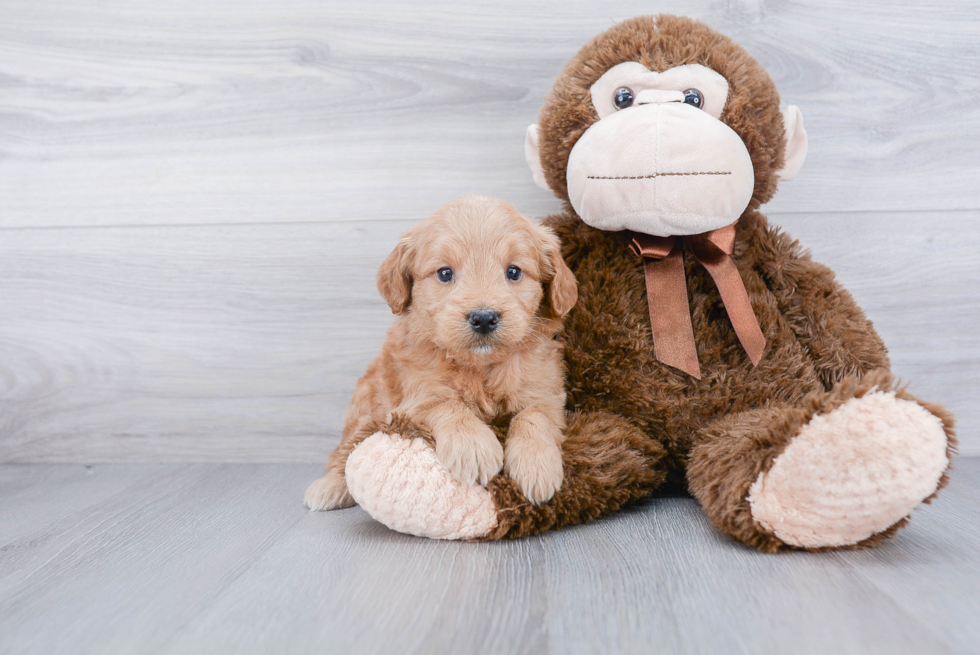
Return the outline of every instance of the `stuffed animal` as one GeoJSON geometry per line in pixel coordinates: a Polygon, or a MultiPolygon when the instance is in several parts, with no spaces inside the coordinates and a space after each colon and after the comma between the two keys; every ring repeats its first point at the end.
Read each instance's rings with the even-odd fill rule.
{"type": "Polygon", "coordinates": [[[802,165],[808,143],[800,111],[794,105],[779,110],[780,97],[767,73],[740,46],[695,20],[663,15],[630,19],[597,36],[564,67],[527,137],[526,153],[535,179],[564,201],[564,212],[544,220],[560,236],[566,261],[579,281],[579,298],[562,331],[567,369],[567,436],[563,445],[564,481],[555,496],[539,505],[529,502],[509,477],[500,473],[484,487],[456,482],[439,462],[426,436],[413,425],[391,424],[361,444],[348,458],[346,472],[351,494],[371,515],[397,530],[430,537],[490,539],[519,537],[594,519],[654,493],[687,489],[719,530],[762,551],[875,546],[903,526],[914,508],[941,490],[955,445],[952,417],[939,406],[915,398],[893,380],[885,347],[868,319],[827,267],[814,262],[793,239],[771,226],[758,208],[774,196],[779,180],[792,178],[802,165]]]}

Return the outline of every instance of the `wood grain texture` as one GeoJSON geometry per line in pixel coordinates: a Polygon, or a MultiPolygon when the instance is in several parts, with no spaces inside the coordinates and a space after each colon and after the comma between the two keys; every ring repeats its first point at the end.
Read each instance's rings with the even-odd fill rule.
{"type": "Polygon", "coordinates": [[[895,600],[898,605],[921,624],[930,626],[960,653],[976,652],[980,647],[980,624],[975,618],[980,615],[980,570],[976,545],[980,539],[980,486],[974,482],[980,477],[980,458],[968,458],[955,461],[952,475],[956,482],[942,492],[939,512],[918,512],[911,527],[913,539],[895,539],[881,549],[862,552],[839,553],[838,557],[852,566],[853,571],[895,600]]]}
{"type": "Polygon", "coordinates": [[[0,376],[7,405],[0,415],[0,461],[323,461],[341,425],[340,420],[356,381],[381,345],[392,314],[374,289],[375,267],[397,240],[403,224],[335,224],[13,231],[0,245],[0,376]]]}
{"type": "Polygon", "coordinates": [[[1,568],[0,580],[6,580],[5,574],[9,574],[25,565],[22,558],[27,551],[21,548],[25,543],[14,541],[19,537],[42,530],[46,527],[57,523],[62,530],[71,516],[83,516],[108,499],[137,485],[145,485],[149,480],[171,474],[181,465],[162,464],[136,467],[122,467],[114,469],[110,475],[97,475],[93,466],[38,467],[33,466],[5,465],[0,471],[0,550],[5,561],[1,568]]]}
{"type": "Polygon", "coordinates": [[[0,466],[0,633],[0,652],[35,653],[380,653],[767,653],[918,654],[973,653],[980,638],[980,533],[976,528],[980,498],[980,459],[963,458],[949,488],[932,505],[917,509],[909,526],[879,549],[858,552],[767,555],[745,548],[714,531],[691,498],[657,498],[594,523],[519,541],[476,544],[425,540],[390,532],[357,508],[325,513],[309,513],[299,504],[304,486],[319,473],[313,465],[122,465],[83,467],[58,465],[0,466]],[[9,537],[3,506],[29,489],[32,497],[48,501],[33,508],[52,520],[9,537]],[[59,513],[65,481],[79,474],[100,485],[75,490],[81,512],[59,513]],[[13,546],[23,552],[18,560],[8,559],[13,546]],[[115,485],[120,490],[105,497],[100,490],[115,485]],[[28,470],[35,482],[24,487],[28,470]],[[146,484],[130,484],[142,474],[146,484]]]}
{"type": "MultiPolygon", "coordinates": [[[[248,465],[189,465],[163,474],[143,466],[134,469],[144,474],[144,481],[88,509],[42,526],[4,545],[4,551],[14,551],[19,557],[0,559],[0,651],[14,653],[146,653],[158,651],[170,635],[197,613],[307,512],[300,502],[297,468],[248,465]]],[[[111,479],[129,470],[115,466],[97,473],[111,479]]],[[[57,510],[61,498],[49,494],[48,509],[57,510]]],[[[299,467],[305,475],[312,467],[299,467]]]]}
{"type": "Polygon", "coordinates": [[[559,69],[582,44],[617,20],[657,10],[692,15],[733,36],[768,68],[787,101],[802,106],[811,140],[809,160],[798,180],[785,184],[767,210],[839,272],[889,343],[896,369],[925,398],[947,404],[958,415],[964,452],[980,454],[980,355],[974,329],[980,319],[980,221],[980,22],[970,1],[948,0],[942,3],[711,2],[531,3],[506,1],[471,7],[449,2],[337,2],[238,0],[76,3],[65,0],[0,0],[0,462],[193,461],[319,461],[331,450],[354,382],[377,351],[391,317],[373,289],[374,270],[405,226],[466,191],[495,194],[538,217],[558,208],[551,195],[533,186],[523,160],[523,135],[559,69]]]}
{"type": "Polygon", "coordinates": [[[547,652],[547,631],[544,613],[547,605],[542,542],[535,540],[477,544],[425,540],[389,531],[358,508],[346,512],[310,513],[274,546],[271,550],[168,645],[167,655],[222,652],[275,653],[279,652],[382,653],[540,653],[547,652]],[[281,638],[294,626],[303,626],[285,646],[281,638]],[[301,569],[305,572],[297,578],[286,573],[301,569]],[[267,607],[282,608],[269,618],[267,607]],[[283,584],[285,574],[291,583],[283,584]]]}
{"type": "Polygon", "coordinates": [[[574,1],[531,3],[508,0],[469,6],[453,2],[338,2],[241,0],[79,3],[62,0],[3,0],[0,44],[0,226],[277,222],[345,220],[353,214],[378,219],[416,219],[465,191],[499,195],[542,214],[556,203],[533,186],[523,160],[524,129],[535,120],[543,97],[564,62],[589,39],[618,20],[654,11],[685,14],[705,21],[739,41],[770,70],[785,100],[803,108],[811,140],[810,158],[799,180],[786,185],[772,205],[772,211],[980,209],[980,48],[980,25],[972,1],[939,2],[714,2],[710,0],[601,3],[574,1]]]}
{"type": "MultiPolygon", "coordinates": [[[[410,222],[353,223],[30,230],[10,230],[0,242],[0,390],[6,403],[0,417],[0,462],[181,461],[322,462],[336,442],[354,384],[379,349],[392,316],[375,289],[373,272],[410,222]]],[[[980,249],[980,212],[933,214],[782,215],[773,217],[838,273],[889,343],[896,371],[924,398],[945,404],[958,415],[964,453],[980,453],[980,410],[975,401],[980,384],[980,343],[973,335],[980,318],[980,270],[975,253],[980,249]]]]}
{"type": "Polygon", "coordinates": [[[544,541],[548,568],[548,626],[557,653],[621,652],[720,653],[808,652],[817,653],[950,653],[943,639],[929,627],[910,621],[892,599],[837,561],[800,553],[774,557],[747,549],[715,531],[693,499],[668,498],[646,504],[595,528],[578,530],[544,541]]]}

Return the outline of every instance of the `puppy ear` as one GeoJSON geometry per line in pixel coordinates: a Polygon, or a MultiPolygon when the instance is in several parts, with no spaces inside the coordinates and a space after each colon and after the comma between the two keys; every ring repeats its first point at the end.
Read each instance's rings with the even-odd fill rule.
{"type": "Polygon", "coordinates": [[[410,272],[411,264],[411,248],[407,240],[403,238],[380,266],[377,275],[377,286],[380,293],[391,309],[394,314],[399,315],[405,311],[410,303],[412,281],[410,272]]]}
{"type": "Polygon", "coordinates": [[[542,237],[541,255],[542,259],[542,268],[545,273],[543,279],[547,301],[552,314],[559,318],[564,317],[576,304],[578,297],[577,282],[575,277],[562,257],[560,241],[551,230],[542,226],[538,226],[542,237]]]}

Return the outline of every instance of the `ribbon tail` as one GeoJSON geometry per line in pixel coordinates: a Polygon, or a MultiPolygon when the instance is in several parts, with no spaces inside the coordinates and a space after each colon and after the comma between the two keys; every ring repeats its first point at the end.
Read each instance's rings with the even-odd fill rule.
{"type": "Polygon", "coordinates": [[[679,241],[667,257],[659,260],[644,258],[644,268],[655,356],[662,363],[686,372],[699,380],[701,376],[687,295],[683,250],[679,241]]]}
{"type": "Polygon", "coordinates": [[[754,366],[759,365],[765,348],[766,341],[750,302],[743,281],[735,264],[728,254],[719,251],[715,257],[699,259],[713,279],[718,289],[732,325],[743,347],[754,366]]]}

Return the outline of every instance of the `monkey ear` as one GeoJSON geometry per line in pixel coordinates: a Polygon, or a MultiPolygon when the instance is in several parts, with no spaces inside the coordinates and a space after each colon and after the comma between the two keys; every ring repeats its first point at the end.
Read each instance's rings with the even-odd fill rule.
{"type": "Polygon", "coordinates": [[[377,286],[380,293],[391,309],[392,313],[399,315],[403,313],[410,303],[412,278],[410,274],[411,260],[411,250],[407,241],[403,238],[380,266],[377,275],[377,286]]]}
{"type": "Polygon", "coordinates": [[[540,155],[538,139],[538,124],[531,124],[527,130],[525,144],[525,154],[526,160],[531,170],[533,180],[537,186],[547,191],[551,191],[545,179],[543,168],[540,159],[540,155]]]}
{"type": "Polygon", "coordinates": [[[561,245],[556,235],[550,230],[542,226],[537,226],[542,234],[542,247],[541,252],[543,268],[545,274],[543,278],[547,302],[553,316],[560,318],[564,317],[575,305],[578,299],[577,280],[565,262],[561,254],[561,245]]]}
{"type": "Polygon", "coordinates": [[[804,127],[802,113],[796,105],[788,105],[782,112],[786,138],[785,162],[783,168],[775,173],[782,180],[791,180],[796,176],[802,167],[808,150],[808,138],[804,127]]]}

